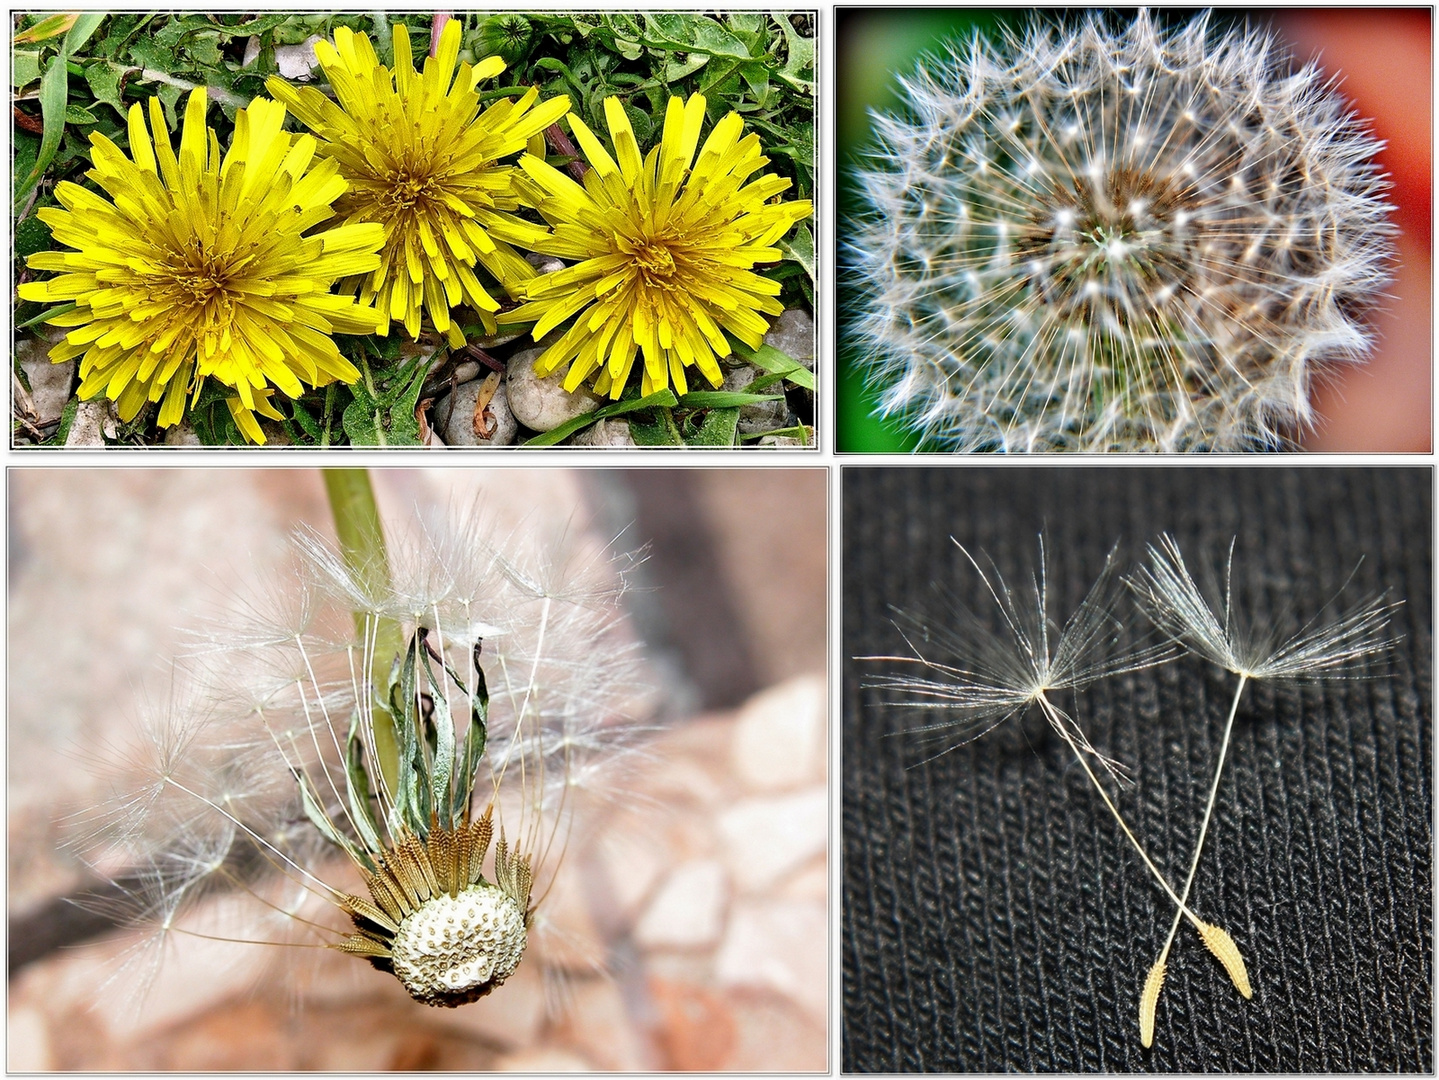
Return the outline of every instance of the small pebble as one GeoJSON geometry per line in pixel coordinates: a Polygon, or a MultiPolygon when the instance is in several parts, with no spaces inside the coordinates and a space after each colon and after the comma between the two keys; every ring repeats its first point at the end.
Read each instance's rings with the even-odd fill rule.
{"type": "Polygon", "coordinates": [[[434,409],[432,422],[440,427],[439,433],[447,446],[505,446],[513,443],[517,430],[516,420],[509,406],[505,382],[501,381],[489,405],[490,416],[494,426],[493,434],[488,438],[482,438],[474,432],[474,412],[479,393],[485,382],[482,377],[460,384],[453,394],[447,394],[439,400],[434,409]]]}
{"type": "Polygon", "coordinates": [[[605,447],[633,447],[637,445],[633,438],[628,420],[621,417],[603,419],[574,436],[570,443],[576,446],[605,447]]]}
{"type": "Polygon", "coordinates": [[[565,368],[561,368],[543,380],[534,373],[534,363],[543,353],[548,344],[548,340],[539,345],[516,353],[508,360],[506,384],[510,409],[518,423],[536,432],[547,432],[571,419],[593,411],[601,405],[602,399],[582,387],[572,394],[564,389],[562,382],[565,368]]]}

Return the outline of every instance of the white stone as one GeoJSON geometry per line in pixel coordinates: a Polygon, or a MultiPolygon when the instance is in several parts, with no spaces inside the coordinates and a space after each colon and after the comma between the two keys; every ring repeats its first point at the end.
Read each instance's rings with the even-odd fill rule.
{"type": "MultiPolygon", "coordinates": [[[[788,416],[788,406],[783,396],[783,385],[775,382],[761,393],[780,395],[778,400],[768,401],[742,406],[739,413],[738,430],[743,434],[750,435],[783,427],[788,416]]],[[[748,364],[734,369],[726,374],[721,390],[728,392],[747,392],[750,385],[760,373],[758,369],[748,364]]]]}
{"type": "Polygon", "coordinates": [[[475,379],[458,386],[452,394],[447,394],[438,401],[433,412],[434,423],[444,426],[440,429],[447,446],[505,446],[513,443],[517,430],[517,424],[509,406],[505,383],[501,381],[488,405],[489,413],[494,425],[494,432],[489,438],[483,438],[475,434],[474,427],[475,404],[486,379],[475,379]]]}
{"type": "Polygon", "coordinates": [[[275,48],[275,58],[280,76],[287,79],[308,80],[319,65],[315,50],[315,44],[323,38],[319,35],[312,35],[299,45],[280,45],[275,48]]]}
{"type": "Polygon", "coordinates": [[[70,396],[78,360],[72,359],[56,364],[49,361],[49,352],[63,336],[63,331],[48,327],[40,336],[23,338],[15,344],[15,353],[26,378],[37,425],[44,425],[59,419],[70,396]]]}
{"type": "Polygon", "coordinates": [[[115,430],[111,410],[111,403],[103,398],[79,403],[72,421],[65,443],[66,447],[81,448],[102,448],[106,445],[105,436],[107,430],[111,432],[115,430]]]}
{"type": "Polygon", "coordinates": [[[168,446],[183,447],[201,446],[202,442],[192,425],[187,421],[183,421],[165,430],[164,444],[168,446]]]}
{"type": "Polygon", "coordinates": [[[564,268],[564,262],[557,257],[536,252],[530,252],[525,254],[524,258],[541,274],[553,273],[564,268]]]}
{"type": "Polygon", "coordinates": [[[828,837],[829,812],[827,790],[822,786],[790,795],[771,798],[752,798],[740,802],[720,816],[719,827],[725,838],[729,867],[740,892],[750,893],[764,890],[826,849],[828,837]]]}
{"type": "Polygon", "coordinates": [[[602,419],[574,436],[571,443],[576,446],[607,447],[613,446],[630,447],[636,446],[631,431],[628,420],[622,417],[602,419]]]}
{"type": "Polygon", "coordinates": [[[795,788],[825,776],[824,750],[826,726],[826,684],[820,675],[805,675],[788,680],[753,697],[742,707],[735,728],[731,754],[736,774],[751,790],[768,791],[795,788]]]}
{"type": "Polygon", "coordinates": [[[721,933],[727,889],[726,873],[722,864],[713,860],[699,860],[681,864],[675,868],[663,884],[639,921],[634,935],[637,942],[644,947],[700,948],[716,943],[721,933]]]}
{"type": "Polygon", "coordinates": [[[590,1063],[578,1055],[556,1047],[542,1047],[504,1056],[494,1062],[494,1071],[504,1071],[543,1074],[593,1071],[590,1063]]]}
{"type": "Polygon", "coordinates": [[[786,449],[793,448],[813,448],[814,444],[804,442],[797,438],[789,436],[764,436],[756,442],[759,447],[766,448],[786,449]]]}
{"type": "Polygon", "coordinates": [[[803,309],[793,308],[785,311],[777,318],[764,339],[764,343],[791,357],[810,370],[815,370],[815,329],[813,318],[803,309]]]}
{"type": "Polygon", "coordinates": [[[42,1072],[55,1070],[55,1066],[48,1028],[44,1017],[37,1009],[26,1006],[16,1006],[9,1009],[7,1017],[6,1036],[7,1071],[12,1073],[19,1072],[42,1072]]]}
{"type": "Polygon", "coordinates": [[[547,432],[574,418],[593,411],[600,407],[603,400],[582,386],[572,394],[563,388],[564,367],[543,379],[535,374],[534,363],[545,351],[546,344],[517,352],[508,360],[506,382],[509,406],[516,420],[525,427],[538,432],[547,432]]]}
{"type": "Polygon", "coordinates": [[[643,838],[631,832],[606,829],[598,838],[599,854],[604,867],[611,897],[620,915],[627,920],[633,918],[640,905],[649,895],[664,870],[664,860],[660,845],[651,838],[643,838]]]}
{"type": "Polygon", "coordinates": [[[817,902],[774,900],[740,901],[733,909],[725,937],[716,957],[716,978],[722,985],[768,987],[790,998],[815,1017],[823,1019],[828,1010],[828,922],[825,905],[817,902]]]}

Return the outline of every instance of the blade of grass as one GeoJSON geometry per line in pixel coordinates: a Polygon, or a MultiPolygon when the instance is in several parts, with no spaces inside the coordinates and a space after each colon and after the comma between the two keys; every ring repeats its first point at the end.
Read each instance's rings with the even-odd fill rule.
{"type": "Polygon", "coordinates": [[[600,420],[647,408],[658,407],[675,407],[679,401],[669,388],[646,397],[613,403],[562,424],[525,442],[525,447],[554,445],[570,435],[600,420]]]}

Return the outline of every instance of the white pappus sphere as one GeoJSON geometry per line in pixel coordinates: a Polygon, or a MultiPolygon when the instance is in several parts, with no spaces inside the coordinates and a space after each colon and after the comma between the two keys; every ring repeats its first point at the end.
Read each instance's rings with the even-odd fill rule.
{"type": "Polygon", "coordinates": [[[875,117],[876,144],[858,175],[865,211],[850,222],[843,262],[858,299],[845,331],[881,392],[879,409],[924,436],[921,448],[966,451],[1226,451],[1277,448],[1313,423],[1309,387],[1330,365],[1363,360],[1373,341],[1364,317],[1386,284],[1393,248],[1385,181],[1373,161],[1378,143],[1313,64],[1298,68],[1264,31],[1217,33],[1204,14],[1169,32],[1143,11],[1120,29],[1106,15],[1090,14],[1076,30],[1038,24],[993,46],[976,37],[901,80],[906,112],[875,117]]]}

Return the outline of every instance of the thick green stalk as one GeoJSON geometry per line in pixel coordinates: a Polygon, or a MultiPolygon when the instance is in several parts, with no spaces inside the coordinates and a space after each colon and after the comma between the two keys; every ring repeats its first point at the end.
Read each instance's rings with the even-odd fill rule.
{"type": "MultiPolygon", "coordinates": [[[[379,600],[390,584],[384,533],[368,472],[362,468],[326,468],[321,470],[332,511],[342,556],[356,582],[368,596],[379,600]]],[[[400,624],[389,618],[374,620],[364,612],[353,612],[358,639],[364,643],[368,631],[374,634],[372,663],[370,672],[374,739],[374,752],[389,791],[396,791],[399,752],[392,720],[387,708],[374,708],[382,699],[393,659],[402,653],[404,645],[400,624]]]]}

